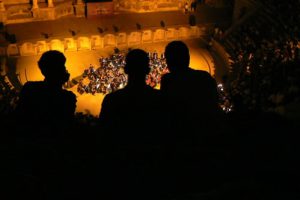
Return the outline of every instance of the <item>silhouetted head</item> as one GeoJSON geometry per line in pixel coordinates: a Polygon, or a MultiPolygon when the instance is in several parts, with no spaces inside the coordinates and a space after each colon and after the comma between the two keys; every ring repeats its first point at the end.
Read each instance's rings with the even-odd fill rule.
{"type": "Polygon", "coordinates": [[[126,57],[125,73],[129,75],[130,76],[141,77],[145,77],[150,71],[149,63],[149,59],[148,54],[144,51],[140,49],[136,49],[129,51],[129,52],[126,57]]]}
{"type": "Polygon", "coordinates": [[[186,44],[181,41],[172,41],[166,46],[165,51],[165,55],[167,64],[170,71],[171,72],[180,71],[183,69],[187,69],[189,66],[190,61],[190,57],[189,50],[186,44]]]}
{"type": "Polygon", "coordinates": [[[38,65],[41,71],[45,78],[48,82],[54,83],[62,85],[69,80],[70,75],[67,71],[65,65],[66,59],[63,53],[60,52],[55,50],[51,50],[44,53],[43,54],[38,62],[38,65]]]}

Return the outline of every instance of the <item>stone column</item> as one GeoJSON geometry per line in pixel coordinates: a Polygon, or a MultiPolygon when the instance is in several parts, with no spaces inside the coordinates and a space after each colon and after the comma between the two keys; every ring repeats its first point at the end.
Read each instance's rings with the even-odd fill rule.
{"type": "Polygon", "coordinates": [[[117,0],[113,0],[114,10],[118,10],[119,6],[119,1],[117,0]]]}
{"type": "Polygon", "coordinates": [[[83,4],[83,0],[77,0],[77,5],[83,4]]]}
{"type": "Polygon", "coordinates": [[[51,7],[49,8],[54,7],[53,2],[53,0],[48,0],[48,7],[51,7]]]}
{"type": "Polygon", "coordinates": [[[0,22],[5,23],[7,20],[7,14],[4,4],[5,3],[1,0],[0,0],[0,22]]]}
{"type": "Polygon", "coordinates": [[[32,8],[32,9],[36,9],[39,8],[38,4],[38,0],[33,0],[32,3],[33,3],[32,8]]]}
{"type": "Polygon", "coordinates": [[[5,11],[5,9],[4,2],[0,0],[0,11],[5,11]]]}
{"type": "Polygon", "coordinates": [[[85,17],[85,5],[83,1],[81,0],[77,0],[77,4],[75,6],[74,4],[75,12],[76,17],[85,17]]]}

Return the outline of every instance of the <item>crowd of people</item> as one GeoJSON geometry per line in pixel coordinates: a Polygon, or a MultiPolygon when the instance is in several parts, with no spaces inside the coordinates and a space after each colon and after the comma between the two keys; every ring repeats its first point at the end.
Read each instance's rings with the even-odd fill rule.
{"type": "MultiPolygon", "coordinates": [[[[125,53],[113,53],[109,58],[102,57],[99,59],[100,67],[97,68],[91,65],[88,69],[85,70],[78,84],[77,90],[80,94],[87,93],[93,94],[98,93],[107,94],[123,88],[127,85],[127,76],[124,71],[125,61],[125,53]]],[[[150,72],[147,76],[146,79],[147,84],[154,88],[160,85],[161,76],[169,72],[168,71],[165,59],[163,54],[159,57],[157,52],[147,52],[150,60],[150,72]]]]}
{"type": "Polygon", "coordinates": [[[124,61],[124,55],[120,53],[111,55],[109,58],[99,58],[100,67],[96,69],[92,64],[88,69],[84,70],[82,78],[79,82],[77,89],[80,94],[87,93],[95,94],[96,93],[101,93],[106,94],[117,90],[124,87],[126,83],[127,78],[123,71],[124,61]]]}
{"type": "Polygon", "coordinates": [[[6,114],[10,114],[14,109],[16,105],[18,98],[18,94],[17,90],[13,87],[7,79],[7,76],[5,75],[0,75],[0,113],[6,115],[6,114]]]}
{"type": "Polygon", "coordinates": [[[300,87],[299,78],[300,72],[298,67],[300,59],[300,28],[298,22],[300,16],[296,14],[300,8],[300,1],[293,1],[289,3],[278,1],[265,1],[266,10],[259,14],[258,19],[250,19],[242,25],[228,37],[222,41],[227,47],[228,52],[230,53],[232,62],[231,67],[231,73],[227,80],[226,89],[235,105],[241,109],[249,109],[254,110],[261,109],[265,111],[274,111],[285,115],[287,105],[299,103],[299,91],[300,87]]]}

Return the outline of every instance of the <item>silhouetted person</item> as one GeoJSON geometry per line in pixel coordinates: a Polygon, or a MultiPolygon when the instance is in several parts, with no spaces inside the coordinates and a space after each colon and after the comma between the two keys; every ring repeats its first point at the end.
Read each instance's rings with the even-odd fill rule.
{"type": "Polygon", "coordinates": [[[119,28],[116,26],[114,25],[112,26],[115,33],[118,33],[119,32],[119,28]]]}
{"type": "Polygon", "coordinates": [[[160,130],[159,126],[160,110],[160,100],[159,91],[152,88],[146,84],[145,79],[150,70],[148,54],[144,51],[139,49],[134,49],[129,52],[126,57],[125,73],[128,75],[128,83],[124,88],[107,95],[103,100],[101,112],[99,117],[102,125],[106,128],[107,137],[103,140],[108,142],[108,148],[110,148],[111,154],[106,163],[112,162],[110,168],[112,176],[108,177],[112,185],[112,194],[123,198],[124,196],[141,199],[150,198],[156,193],[154,188],[158,185],[153,183],[158,173],[154,173],[152,168],[159,157],[156,152],[158,147],[159,139],[158,134],[160,130]]]}
{"type": "Polygon", "coordinates": [[[218,95],[216,82],[207,71],[195,70],[189,67],[190,60],[189,49],[182,41],[173,41],[166,46],[165,53],[166,61],[170,73],[163,76],[161,83],[161,91],[166,101],[166,105],[174,115],[179,123],[178,126],[182,122],[188,122],[189,125],[199,125],[197,121],[199,119],[210,117],[214,117],[219,113],[220,109],[218,105],[218,95]]]}
{"type": "Polygon", "coordinates": [[[111,125],[115,128],[119,128],[123,130],[127,128],[131,131],[145,131],[139,129],[149,127],[155,116],[153,116],[158,109],[159,101],[159,91],[152,88],[146,84],[145,79],[150,70],[148,54],[142,50],[138,49],[134,49],[129,52],[126,58],[125,72],[128,76],[128,83],[124,88],[112,93],[107,95],[104,99],[102,105],[102,109],[100,113],[100,121],[105,125],[111,125]]]}
{"type": "Polygon", "coordinates": [[[20,93],[18,106],[17,107],[17,112],[24,120],[30,122],[25,126],[31,127],[34,131],[37,127],[43,130],[50,130],[57,131],[69,124],[74,116],[76,105],[76,98],[75,94],[62,88],[64,84],[68,81],[70,75],[66,69],[65,65],[66,59],[62,53],[58,51],[48,51],[43,54],[38,62],[38,65],[42,73],[45,78],[44,81],[30,81],[25,83],[20,93]]]}
{"type": "Polygon", "coordinates": [[[71,92],[63,89],[62,87],[69,79],[70,74],[67,71],[65,66],[66,58],[60,51],[48,51],[43,54],[37,64],[45,78],[43,81],[30,81],[25,84],[20,92],[20,96],[16,111],[18,120],[17,137],[17,160],[18,184],[18,194],[23,197],[29,197],[32,199],[53,199],[62,198],[61,190],[62,192],[62,169],[63,167],[62,160],[63,155],[61,149],[63,142],[64,135],[69,129],[72,123],[76,106],[76,96],[71,92]]]}
{"type": "Polygon", "coordinates": [[[178,41],[173,41],[166,46],[165,51],[165,56],[168,68],[170,72],[162,77],[161,86],[161,90],[164,101],[164,107],[167,111],[171,119],[172,129],[169,131],[173,133],[170,142],[173,143],[173,148],[170,147],[174,153],[174,162],[173,166],[176,166],[176,171],[174,173],[176,176],[176,191],[183,194],[191,192],[197,192],[197,188],[204,191],[210,187],[209,181],[215,182],[214,178],[209,175],[218,175],[211,169],[215,167],[209,160],[214,159],[218,155],[212,155],[209,151],[217,151],[217,142],[219,138],[215,137],[215,133],[220,125],[218,119],[220,114],[220,110],[218,104],[218,99],[217,86],[215,81],[208,72],[200,70],[194,70],[189,67],[190,61],[190,57],[189,50],[185,43],[178,41]]]}
{"type": "Polygon", "coordinates": [[[99,33],[102,34],[104,31],[101,27],[97,27],[99,33]]]}
{"type": "Polygon", "coordinates": [[[52,34],[41,32],[41,34],[45,39],[49,39],[50,36],[52,36],[52,34]]]}
{"type": "Polygon", "coordinates": [[[77,33],[73,30],[71,29],[69,29],[69,31],[73,37],[76,36],[77,33]]]}
{"type": "Polygon", "coordinates": [[[141,30],[142,26],[140,25],[142,24],[136,23],[136,26],[137,30],[141,30]]]}
{"type": "Polygon", "coordinates": [[[165,28],[165,23],[162,19],[160,22],[160,26],[163,28],[165,28]]]}

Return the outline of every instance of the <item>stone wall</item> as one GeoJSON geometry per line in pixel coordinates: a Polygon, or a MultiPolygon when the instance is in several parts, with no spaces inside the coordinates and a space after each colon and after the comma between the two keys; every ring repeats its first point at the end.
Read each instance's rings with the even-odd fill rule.
{"type": "Polygon", "coordinates": [[[25,4],[30,2],[30,0],[2,0],[3,3],[7,5],[16,4],[25,4]]]}
{"type": "MultiPolygon", "coordinates": [[[[3,1],[6,5],[19,4],[29,4],[30,2],[30,0],[2,0],[2,3],[3,1]]],[[[48,1],[46,0],[38,0],[39,3],[45,3],[48,1]]],[[[53,0],[53,2],[63,2],[66,0],[53,0]]]]}
{"type": "Polygon", "coordinates": [[[60,4],[55,7],[55,19],[70,15],[74,15],[74,9],[72,4],[70,3],[72,2],[65,2],[60,4]]]}
{"type": "Polygon", "coordinates": [[[96,2],[94,3],[87,3],[87,17],[92,17],[102,15],[110,15],[114,14],[114,7],[113,2],[96,2]]]}
{"type": "Polygon", "coordinates": [[[114,0],[114,6],[116,11],[121,10],[121,11],[140,12],[150,12],[165,11],[180,10],[182,7],[184,1],[182,0],[114,0]]]}
{"type": "Polygon", "coordinates": [[[27,1],[24,3],[7,3],[3,2],[0,5],[0,22],[5,24],[22,23],[35,21],[52,20],[58,19],[62,17],[75,15],[79,17],[84,17],[84,12],[85,6],[82,2],[78,4],[73,4],[73,0],[53,0],[54,4],[53,8],[50,4],[44,3],[47,1],[41,1],[45,4],[38,4],[34,7],[27,1]]]}
{"type": "Polygon", "coordinates": [[[177,40],[199,38],[206,34],[206,28],[197,26],[191,27],[183,27],[163,29],[136,31],[129,33],[122,32],[117,34],[93,35],[86,37],[82,37],[74,38],[72,37],[60,39],[53,39],[48,41],[44,40],[35,42],[36,43],[27,42],[20,44],[11,44],[6,47],[1,47],[7,49],[0,51],[0,56],[28,56],[39,55],[48,50],[57,50],[62,52],[69,51],[94,50],[98,49],[102,49],[106,47],[122,47],[126,46],[130,47],[134,45],[139,45],[145,43],[151,43],[168,41],[177,40]]]}

